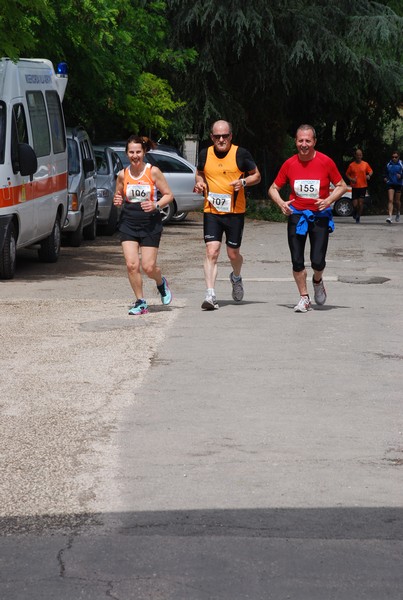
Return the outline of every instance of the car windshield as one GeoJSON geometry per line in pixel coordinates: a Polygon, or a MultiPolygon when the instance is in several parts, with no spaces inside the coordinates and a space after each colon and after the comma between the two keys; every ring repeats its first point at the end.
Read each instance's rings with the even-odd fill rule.
{"type": "Polygon", "coordinates": [[[125,167],[129,166],[130,162],[124,147],[120,148],[114,148],[114,150],[121,160],[123,165],[123,167],[125,167]]]}
{"type": "Polygon", "coordinates": [[[107,161],[106,153],[101,151],[95,151],[95,155],[97,172],[100,175],[105,175],[109,174],[108,162],[107,161]]]}
{"type": "Polygon", "coordinates": [[[193,173],[192,169],[182,161],[176,159],[172,156],[168,156],[160,154],[157,152],[150,152],[146,154],[146,160],[155,166],[158,166],[162,172],[167,173],[193,173]]]}

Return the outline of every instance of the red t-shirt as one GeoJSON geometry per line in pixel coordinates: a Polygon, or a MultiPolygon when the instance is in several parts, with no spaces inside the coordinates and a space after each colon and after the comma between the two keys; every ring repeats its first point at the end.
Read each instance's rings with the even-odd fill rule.
{"type": "Polygon", "coordinates": [[[277,187],[282,188],[288,181],[291,187],[291,191],[289,199],[292,200],[292,205],[298,210],[310,210],[317,211],[318,208],[315,203],[319,199],[326,199],[329,195],[329,187],[331,183],[335,185],[340,182],[342,178],[333,160],[323,153],[316,151],[314,158],[308,161],[301,161],[297,153],[293,156],[284,162],[274,182],[277,187]]]}

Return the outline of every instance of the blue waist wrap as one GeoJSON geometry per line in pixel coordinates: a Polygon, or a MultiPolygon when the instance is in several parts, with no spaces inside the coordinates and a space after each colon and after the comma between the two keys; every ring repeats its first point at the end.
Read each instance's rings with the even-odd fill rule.
{"type": "Polygon", "coordinates": [[[300,235],[305,235],[308,230],[308,222],[313,222],[317,218],[328,218],[329,222],[328,221],[329,232],[334,232],[335,226],[333,219],[333,214],[331,208],[327,208],[321,211],[301,210],[295,209],[291,204],[290,206],[293,212],[293,214],[300,215],[300,218],[297,225],[296,233],[300,235]]]}

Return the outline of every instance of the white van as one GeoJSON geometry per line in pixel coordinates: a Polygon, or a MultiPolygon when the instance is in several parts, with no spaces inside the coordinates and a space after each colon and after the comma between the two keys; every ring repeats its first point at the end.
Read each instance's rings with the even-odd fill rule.
{"type": "Polygon", "coordinates": [[[52,63],[45,59],[22,59],[14,63],[9,58],[0,58],[0,279],[10,279],[14,277],[16,265],[16,253],[19,248],[38,245],[39,259],[45,262],[56,262],[59,256],[61,241],[61,230],[65,221],[68,204],[67,150],[64,117],[61,104],[67,83],[67,68],[64,62],[59,65],[60,74],[56,75],[52,63]]]}

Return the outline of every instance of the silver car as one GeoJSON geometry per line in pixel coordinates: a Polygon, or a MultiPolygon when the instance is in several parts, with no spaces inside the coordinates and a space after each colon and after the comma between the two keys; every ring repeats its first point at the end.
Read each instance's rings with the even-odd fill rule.
{"type": "MultiPolygon", "coordinates": [[[[344,195],[332,205],[332,209],[335,215],[341,217],[348,217],[353,216],[354,210],[352,199],[352,188],[348,186],[348,188],[344,195]]],[[[371,199],[367,190],[364,200],[364,205],[368,207],[371,203],[371,199]]]]}
{"type": "Polygon", "coordinates": [[[94,155],[91,141],[87,133],[82,127],[78,126],[74,128],[67,128],[68,166],[68,213],[63,228],[63,234],[68,240],[71,246],[79,247],[83,237],[88,240],[96,240],[96,222],[98,207],[96,188],[96,180],[97,176],[94,155]]]}
{"type": "Polygon", "coordinates": [[[119,208],[113,204],[113,198],[115,190],[117,174],[123,167],[122,161],[117,153],[111,147],[98,146],[96,144],[93,148],[97,167],[97,187],[98,209],[97,223],[101,233],[112,236],[116,229],[119,217],[119,208]]]}
{"type": "MultiPolygon", "coordinates": [[[[174,195],[174,201],[161,210],[163,222],[166,224],[171,221],[176,222],[181,221],[185,219],[189,211],[197,210],[203,206],[204,199],[203,195],[194,192],[196,167],[182,157],[171,152],[156,149],[149,151],[146,155],[146,161],[150,162],[153,166],[158,166],[163,173],[174,195]]],[[[111,146],[114,151],[118,154],[124,166],[128,166],[130,163],[123,146],[111,146]]]]}

